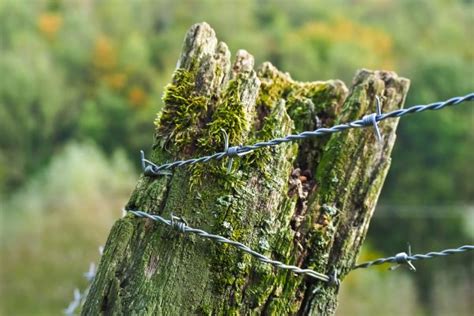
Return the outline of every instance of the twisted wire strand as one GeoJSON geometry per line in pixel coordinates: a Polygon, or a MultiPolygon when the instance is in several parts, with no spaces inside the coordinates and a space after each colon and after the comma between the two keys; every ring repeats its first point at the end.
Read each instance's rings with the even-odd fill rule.
{"type": "Polygon", "coordinates": [[[448,256],[474,250],[474,245],[465,245],[460,247],[452,249],[446,249],[441,251],[435,252],[429,252],[425,254],[408,255],[405,253],[401,253],[395,256],[384,258],[382,258],[367,262],[359,264],[353,267],[353,270],[361,268],[367,268],[376,265],[380,265],[386,263],[400,263],[398,264],[406,263],[412,261],[431,259],[438,257],[448,256]]]}
{"type": "MultiPolygon", "coordinates": [[[[170,163],[166,163],[161,165],[157,165],[150,161],[142,159],[145,175],[158,175],[163,174],[162,171],[188,165],[199,163],[205,163],[214,160],[219,160],[225,157],[230,157],[241,156],[254,150],[265,147],[270,147],[285,143],[313,137],[335,133],[354,128],[360,128],[373,125],[388,118],[392,118],[401,117],[409,114],[418,113],[429,110],[439,110],[449,106],[457,105],[465,102],[474,100],[474,92],[464,96],[454,97],[445,101],[436,102],[426,105],[417,105],[404,109],[395,110],[384,114],[373,113],[365,116],[361,119],[346,123],[340,124],[327,128],[319,128],[313,131],[307,131],[297,134],[291,134],[285,137],[273,139],[268,141],[258,142],[252,145],[238,146],[229,147],[225,151],[206,156],[184,160],[178,160],[170,163]],[[145,162],[148,164],[145,167],[145,162]]],[[[380,138],[377,127],[376,129],[378,137],[380,138]]]]}
{"type": "Polygon", "coordinates": [[[176,221],[177,217],[172,216],[170,221],[158,215],[150,214],[142,211],[128,210],[123,210],[129,213],[133,214],[138,217],[147,218],[175,228],[183,233],[190,233],[195,234],[203,238],[210,239],[217,242],[231,245],[249,254],[264,263],[269,264],[277,268],[289,270],[297,274],[303,274],[326,282],[338,284],[337,275],[328,276],[310,269],[303,269],[296,266],[284,264],[284,263],[269,258],[253,250],[247,246],[239,242],[228,239],[222,236],[211,234],[200,229],[193,228],[189,226],[181,220],[176,221]]]}

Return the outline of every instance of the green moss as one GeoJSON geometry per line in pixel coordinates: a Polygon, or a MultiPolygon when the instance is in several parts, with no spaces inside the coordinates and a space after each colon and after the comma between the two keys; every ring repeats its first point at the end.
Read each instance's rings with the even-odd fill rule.
{"type": "MultiPolygon", "coordinates": [[[[174,74],[173,83],[166,87],[163,99],[165,106],[162,112],[158,114],[156,121],[158,146],[162,149],[172,149],[172,152],[182,154],[192,150],[193,155],[202,155],[224,150],[224,138],[223,129],[229,136],[229,142],[230,146],[242,143],[250,128],[248,117],[245,108],[240,99],[243,81],[247,79],[248,74],[241,74],[236,78],[228,83],[227,87],[215,104],[216,109],[206,125],[209,100],[206,96],[198,95],[195,89],[195,73],[182,69],[177,69],[174,74]],[[169,148],[166,144],[172,144],[169,148]]],[[[198,164],[190,167],[191,174],[190,183],[191,187],[199,186],[204,178],[212,177],[227,189],[235,187],[242,183],[240,175],[233,173],[227,173],[227,158],[222,161],[209,163],[205,165],[198,164]]],[[[162,150],[154,150],[153,161],[165,161],[170,157],[162,150]]],[[[238,166],[239,160],[235,159],[234,170],[238,166]]]]}
{"type": "MultiPolygon", "coordinates": [[[[302,118],[312,119],[316,110],[313,100],[328,98],[329,87],[326,83],[305,84],[295,83],[287,76],[279,72],[270,71],[262,73],[262,88],[259,94],[257,104],[257,113],[263,116],[259,129],[250,136],[249,143],[261,141],[284,136],[294,130],[293,121],[302,118]],[[291,119],[287,113],[287,109],[295,110],[291,119]]],[[[250,284],[246,286],[245,300],[251,308],[260,308],[269,302],[266,312],[275,313],[295,313],[298,308],[298,301],[293,299],[296,291],[302,291],[301,285],[304,279],[293,276],[291,272],[283,271],[275,271],[272,267],[254,261],[244,268],[244,272],[233,269],[229,270],[228,278],[223,277],[223,281],[233,285],[238,284],[240,278],[251,279],[250,284]]],[[[236,240],[240,240],[254,234],[253,241],[258,243],[260,229],[267,240],[270,249],[256,249],[268,256],[289,264],[296,264],[294,254],[294,233],[288,226],[294,211],[295,201],[290,201],[278,211],[280,218],[274,224],[287,229],[280,229],[271,235],[265,234],[265,229],[254,225],[252,230],[248,229],[241,217],[234,212],[225,216],[227,230],[223,229],[222,233],[236,240]]],[[[287,144],[271,148],[259,149],[248,155],[240,158],[241,168],[247,172],[254,172],[258,170],[264,175],[270,175],[283,167],[275,165],[275,157],[286,157],[289,151],[296,151],[297,144],[287,144]]],[[[233,249],[227,249],[218,258],[221,266],[235,266],[240,262],[235,259],[240,257],[233,249]]],[[[286,193],[286,186],[277,188],[277,184],[264,180],[270,190],[281,190],[286,193]]],[[[318,103],[318,111],[332,104],[327,101],[318,103]]],[[[301,127],[310,125],[305,121],[301,127]]]]}
{"type": "Polygon", "coordinates": [[[261,80],[260,92],[256,102],[257,107],[263,111],[267,109],[272,109],[275,105],[280,99],[285,97],[288,92],[291,91],[293,83],[288,75],[283,73],[279,71],[270,64],[269,63],[265,63],[258,72],[258,75],[261,80]]]}
{"type": "MultiPolygon", "coordinates": [[[[288,75],[281,72],[268,63],[265,63],[261,68],[258,73],[261,83],[260,90],[256,100],[257,123],[256,129],[249,137],[249,143],[255,143],[265,141],[284,136],[293,129],[293,124],[285,109],[286,104],[284,100],[289,92],[295,87],[295,84],[288,75]]],[[[270,174],[266,168],[272,160],[272,156],[277,155],[276,151],[284,151],[285,149],[276,147],[274,148],[265,148],[257,150],[245,156],[242,160],[253,169],[259,170],[262,174],[268,178],[270,174]]]]}
{"type": "MultiPolygon", "coordinates": [[[[196,151],[202,154],[207,154],[224,150],[225,139],[223,130],[227,133],[229,141],[229,146],[239,145],[243,142],[247,135],[250,128],[247,110],[241,101],[240,97],[243,81],[248,79],[248,74],[240,74],[234,79],[229,82],[226,89],[219,98],[216,104],[216,109],[213,114],[210,122],[206,126],[202,128],[202,136],[198,139],[196,151]]],[[[239,173],[232,172],[228,173],[227,168],[228,158],[221,161],[214,161],[205,165],[194,165],[191,169],[192,174],[190,183],[192,187],[200,185],[203,179],[210,176],[214,178],[219,184],[227,189],[236,188],[243,184],[239,173]]],[[[241,160],[235,158],[232,169],[236,170],[241,160]]]]}
{"type": "Polygon", "coordinates": [[[242,80],[245,80],[244,74],[240,74],[236,79],[230,81],[225,91],[221,96],[214,113],[212,117],[212,121],[208,124],[207,137],[200,140],[200,144],[204,148],[211,146],[217,143],[223,145],[224,142],[222,130],[226,131],[229,137],[230,144],[240,144],[248,132],[249,128],[248,116],[240,99],[242,80]]]}
{"type": "Polygon", "coordinates": [[[120,288],[118,279],[116,277],[117,271],[120,271],[119,262],[120,258],[125,257],[129,257],[128,248],[129,243],[134,233],[135,228],[131,218],[131,214],[125,218],[119,219],[113,226],[105,247],[105,251],[102,257],[99,267],[99,271],[94,281],[90,290],[90,294],[103,302],[106,302],[105,306],[88,300],[82,309],[82,314],[86,315],[93,314],[100,314],[102,308],[106,308],[106,313],[110,313],[111,315],[122,314],[121,305],[120,288]],[[115,256],[111,256],[112,251],[115,256]]]}
{"type": "MultiPolygon", "coordinates": [[[[332,85],[325,83],[313,83],[305,84],[293,82],[287,75],[269,71],[266,78],[262,78],[262,88],[259,94],[257,104],[257,114],[264,115],[259,127],[249,138],[248,143],[256,142],[284,136],[290,131],[298,131],[315,126],[314,116],[320,112],[325,113],[332,112],[326,108],[332,107],[337,93],[332,85]],[[295,120],[299,124],[297,128],[292,127],[295,120]]],[[[277,314],[293,314],[297,312],[299,305],[298,300],[294,299],[295,293],[304,291],[304,279],[293,276],[291,272],[283,271],[276,271],[271,267],[252,260],[248,265],[244,265],[244,269],[231,268],[221,272],[222,282],[228,286],[238,287],[244,279],[251,283],[246,285],[245,302],[252,308],[260,308],[268,302],[266,312],[277,314]]],[[[294,211],[295,204],[290,202],[280,208],[279,227],[287,227],[287,229],[280,229],[270,236],[268,242],[270,249],[260,249],[256,247],[258,251],[287,264],[295,264],[294,233],[289,227],[289,223],[294,211]]],[[[297,144],[288,144],[270,148],[260,149],[239,159],[240,167],[245,173],[259,171],[265,176],[273,174],[276,170],[280,170],[282,166],[275,166],[275,157],[287,156],[288,150],[294,150],[292,157],[296,154],[297,144]]],[[[231,205],[225,217],[217,222],[225,221],[227,227],[221,227],[221,233],[232,239],[243,241],[253,235],[254,246],[259,240],[259,231],[262,230],[263,236],[269,237],[260,227],[253,225],[251,231],[239,212],[239,206],[231,205]]],[[[235,267],[249,260],[238,253],[236,249],[226,248],[216,257],[220,266],[235,267]]],[[[308,243],[314,242],[314,248],[320,249],[321,245],[326,245],[329,239],[325,231],[315,235],[313,239],[309,238],[308,243]]],[[[324,266],[321,260],[308,263],[308,267],[319,270],[324,266]]],[[[277,190],[271,182],[264,180],[271,190],[277,190]]],[[[333,114],[329,114],[325,117],[332,119],[333,114]]],[[[240,293],[237,289],[237,294],[240,300],[240,293]]],[[[319,147],[323,147],[324,141],[319,147]]],[[[249,211],[243,210],[244,214],[249,211]]]]}
{"type": "MultiPolygon", "coordinates": [[[[262,128],[254,133],[249,139],[249,143],[251,144],[263,141],[268,141],[275,138],[286,136],[286,130],[292,130],[293,123],[287,114],[284,107],[284,103],[280,103],[280,105],[274,108],[270,114],[264,118],[262,128]]],[[[268,167],[270,166],[272,159],[286,150],[286,146],[282,147],[278,147],[271,148],[261,148],[241,158],[249,168],[259,170],[268,180],[272,177],[268,167]]]]}
{"type": "MultiPolygon", "coordinates": [[[[256,262],[254,265],[252,273],[252,286],[248,288],[246,297],[252,307],[262,307],[271,297],[271,304],[267,307],[266,314],[289,314],[291,309],[285,299],[279,299],[285,297],[283,292],[287,289],[295,289],[302,279],[293,276],[291,272],[272,268],[271,266],[256,262]],[[281,303],[277,308],[276,303],[281,303]]],[[[270,249],[263,252],[268,256],[287,264],[295,264],[293,256],[292,258],[293,238],[293,233],[289,227],[289,223],[293,212],[293,208],[294,204],[289,201],[290,203],[283,202],[282,207],[275,224],[278,223],[282,228],[272,234],[267,236],[270,249]]]]}
{"type": "MultiPolygon", "coordinates": [[[[327,144],[325,150],[326,153],[318,166],[316,175],[319,180],[320,186],[320,190],[319,195],[321,199],[322,203],[330,203],[335,200],[338,193],[337,187],[340,186],[339,182],[346,177],[346,173],[345,166],[350,159],[346,156],[350,153],[352,156],[357,150],[355,149],[363,144],[358,139],[360,134],[364,131],[355,129],[350,132],[356,136],[348,138],[348,133],[342,133],[337,135],[333,135],[327,144]]],[[[367,98],[363,87],[359,86],[353,93],[351,99],[346,103],[341,115],[342,121],[349,121],[361,117],[365,108],[360,106],[359,101],[367,98]]]]}
{"type": "MultiPolygon", "coordinates": [[[[312,124],[315,113],[325,112],[334,98],[328,94],[334,89],[329,84],[319,83],[302,84],[292,81],[290,77],[269,67],[260,73],[262,84],[257,100],[256,120],[252,119],[254,113],[249,113],[240,99],[249,74],[241,74],[229,82],[222,94],[212,101],[214,112],[208,118],[208,99],[194,93],[194,76],[190,71],[178,70],[172,85],[168,86],[164,98],[166,107],[158,122],[158,136],[176,145],[172,148],[185,154],[188,147],[195,156],[222,151],[224,147],[224,137],[222,129],[228,133],[230,146],[261,141],[283,136],[295,131],[293,121],[299,122],[296,131],[312,124]]],[[[265,227],[265,212],[252,212],[248,210],[260,200],[256,195],[268,196],[275,191],[283,193],[288,190],[286,182],[288,174],[277,174],[283,170],[290,172],[294,157],[298,150],[298,145],[293,143],[255,151],[251,154],[234,159],[233,170],[229,174],[226,169],[228,158],[204,164],[196,164],[187,171],[183,169],[173,177],[174,184],[168,191],[173,192],[167,195],[166,211],[171,210],[192,219],[191,225],[242,242],[261,253],[285,263],[296,264],[294,233],[289,224],[295,208],[295,200],[291,199],[278,209],[279,218],[269,228],[265,227]],[[278,175],[282,181],[275,181],[271,176],[257,184],[259,172],[264,175],[278,175]],[[198,186],[200,194],[192,202],[188,196],[198,186]],[[249,190],[246,186],[259,189],[259,193],[249,190]],[[190,184],[191,188],[183,188],[190,184]]],[[[294,277],[291,272],[276,270],[229,245],[213,244],[208,246],[210,256],[205,257],[213,269],[213,297],[225,297],[230,300],[218,305],[207,306],[205,300],[192,308],[202,314],[209,314],[216,310],[229,314],[237,314],[241,307],[250,305],[253,310],[260,310],[263,305],[267,306],[266,312],[277,314],[295,314],[299,303],[294,294],[305,290],[303,277],[294,277]]],[[[144,196],[156,196],[163,191],[148,184],[155,191],[144,196]]],[[[142,265],[146,266],[151,254],[147,253],[143,257],[142,265]]],[[[317,266],[319,261],[310,265],[317,266]]],[[[200,280],[196,274],[196,283],[200,280]]],[[[161,153],[165,150],[154,150],[161,153]]]]}
{"type": "Polygon", "coordinates": [[[317,127],[316,117],[319,113],[327,111],[328,103],[331,99],[329,94],[331,90],[328,84],[324,83],[307,83],[298,85],[288,96],[287,103],[287,109],[288,113],[295,123],[295,132],[299,133],[305,130],[313,130],[317,127]]]}
{"type": "Polygon", "coordinates": [[[169,142],[173,144],[173,148],[181,152],[185,146],[192,144],[200,132],[198,122],[203,119],[207,112],[208,99],[195,91],[195,74],[184,69],[177,69],[174,74],[173,83],[169,84],[165,89],[163,100],[165,104],[163,111],[159,114],[155,123],[157,126],[157,134],[160,139],[160,144],[162,148],[169,142]]]}

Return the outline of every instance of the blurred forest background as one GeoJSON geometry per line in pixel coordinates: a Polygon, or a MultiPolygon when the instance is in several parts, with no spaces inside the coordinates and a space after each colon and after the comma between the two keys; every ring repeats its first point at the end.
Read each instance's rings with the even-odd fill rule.
{"type": "MultiPolygon", "coordinates": [[[[110,227],[118,217],[139,175],[139,149],[149,149],[152,143],[153,121],[162,104],[161,96],[175,66],[186,30],[195,22],[207,21],[233,52],[242,47],[254,55],[258,64],[268,60],[298,80],[342,79],[349,85],[357,68],[391,69],[412,80],[407,105],[424,104],[471,92],[474,87],[474,5],[472,1],[425,0],[281,1],[230,0],[226,1],[169,0],[135,1],[54,0],[50,1],[18,0],[0,0],[0,250],[0,315],[58,315],[68,305],[75,287],[85,289],[87,282],[82,276],[91,261],[98,261],[98,247],[104,244],[110,227]]],[[[454,108],[405,118],[401,120],[392,165],[360,261],[405,251],[408,241],[416,253],[474,243],[474,113],[472,103],[454,108]]],[[[474,310],[473,258],[471,254],[415,263],[418,270],[415,274],[404,268],[389,273],[386,267],[356,271],[343,283],[339,315],[472,315],[474,310]]]]}

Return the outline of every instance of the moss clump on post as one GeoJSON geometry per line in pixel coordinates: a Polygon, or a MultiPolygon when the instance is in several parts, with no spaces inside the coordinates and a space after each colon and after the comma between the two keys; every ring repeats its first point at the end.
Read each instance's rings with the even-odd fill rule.
{"type": "MultiPolygon", "coordinates": [[[[127,205],[128,209],[138,209],[168,217],[171,212],[186,219],[189,225],[242,242],[261,253],[280,261],[328,274],[336,270],[341,280],[351,268],[363,241],[390,162],[390,153],[395,140],[396,119],[380,123],[384,143],[377,143],[371,129],[359,129],[258,150],[235,160],[230,174],[226,171],[227,160],[175,169],[172,176],[150,177],[142,176],[127,205]]],[[[408,87],[408,81],[391,72],[363,70],[357,73],[350,94],[344,84],[337,80],[302,83],[279,71],[269,63],[265,63],[255,72],[253,57],[245,51],[239,51],[232,66],[227,45],[218,41],[210,25],[203,23],[193,26],[187,34],[175,74],[164,96],[165,108],[157,121],[156,137],[151,157],[157,163],[222,151],[224,144],[222,128],[229,134],[230,146],[260,141],[353,119],[374,111],[375,94],[382,97],[384,112],[402,107],[408,87]]],[[[235,248],[181,233],[146,219],[127,216],[115,224],[109,236],[98,272],[82,311],[83,315],[100,314],[181,315],[314,314],[333,315],[336,309],[338,287],[316,280],[276,269],[252,258],[235,248]]]]}
{"type": "Polygon", "coordinates": [[[194,91],[195,79],[195,75],[190,71],[183,69],[177,69],[174,73],[173,82],[166,87],[163,98],[165,105],[163,111],[159,113],[155,123],[157,127],[157,135],[162,141],[161,145],[164,149],[166,143],[173,143],[173,147],[178,151],[182,151],[185,147],[193,144],[200,131],[196,123],[202,120],[207,111],[208,100],[205,96],[199,95],[194,91]]]}

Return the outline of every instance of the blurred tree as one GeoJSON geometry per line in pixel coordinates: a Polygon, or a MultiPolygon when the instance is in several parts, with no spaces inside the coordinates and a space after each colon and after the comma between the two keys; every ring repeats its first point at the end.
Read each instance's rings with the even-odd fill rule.
{"type": "MultiPolygon", "coordinates": [[[[201,21],[208,21],[229,45],[232,51],[244,46],[254,54],[258,63],[268,60],[300,80],[339,78],[350,79],[358,67],[387,67],[412,80],[407,104],[424,104],[471,91],[474,84],[474,51],[472,47],[472,26],[474,22],[473,1],[417,0],[335,0],[330,3],[305,0],[294,1],[276,0],[240,0],[223,3],[211,0],[77,1],[46,0],[32,1],[1,0],[0,8],[0,196],[10,195],[23,186],[29,177],[38,172],[71,140],[93,139],[109,153],[116,148],[124,148],[137,167],[136,156],[139,149],[150,143],[150,132],[153,128],[149,119],[160,107],[162,90],[173,69],[181,44],[182,35],[191,24],[201,21]],[[112,65],[105,68],[98,63],[98,50],[102,44],[103,63],[112,65]],[[333,27],[339,32],[328,32],[333,27]]],[[[474,194],[472,161],[474,153],[471,149],[474,140],[472,107],[461,106],[454,109],[401,120],[392,166],[380,201],[380,205],[400,203],[415,205],[472,204],[474,194]]],[[[407,241],[408,232],[416,230],[416,223],[406,219],[394,219],[393,225],[373,223],[373,243],[384,229],[391,229],[386,243],[377,245],[385,253],[392,253],[396,243],[407,241]],[[405,236],[388,241],[389,237],[396,235],[405,236]]],[[[466,236],[460,227],[463,217],[457,214],[459,220],[448,223],[453,240],[465,240],[466,236]]],[[[433,237],[420,240],[414,249],[433,249],[437,244],[432,244],[433,237]]],[[[438,219],[434,227],[441,227],[444,220],[438,219]]]]}

